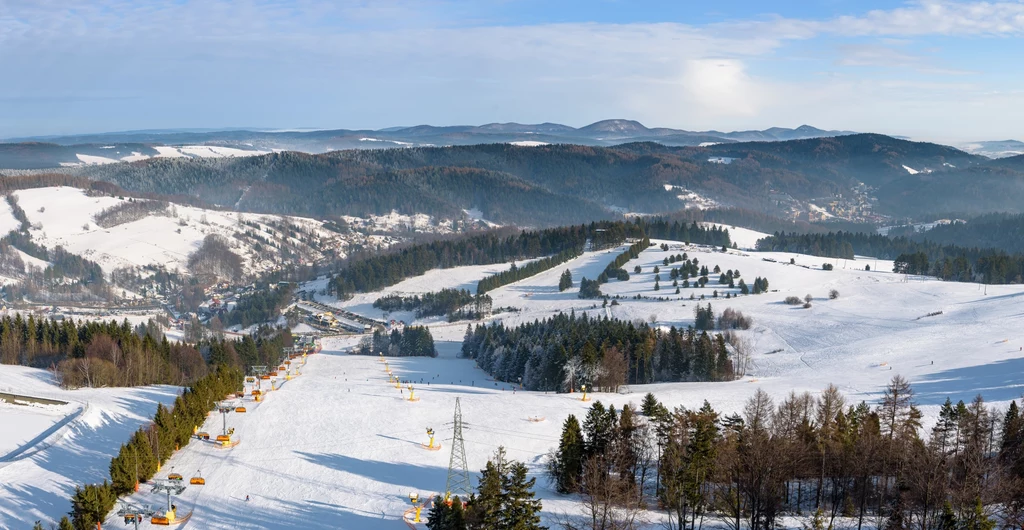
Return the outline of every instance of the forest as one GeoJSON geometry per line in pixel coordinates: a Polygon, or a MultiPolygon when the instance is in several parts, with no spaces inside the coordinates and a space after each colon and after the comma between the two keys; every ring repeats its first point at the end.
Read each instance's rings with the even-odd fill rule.
{"type": "Polygon", "coordinates": [[[290,302],[295,289],[295,285],[290,283],[285,286],[270,286],[266,289],[260,289],[250,294],[239,297],[238,301],[234,309],[227,314],[226,322],[228,326],[239,325],[244,328],[259,323],[275,321],[282,311],[290,302]]]}
{"type": "Polygon", "coordinates": [[[632,528],[643,521],[646,509],[663,511],[672,530],[698,530],[706,525],[734,530],[771,530],[781,525],[783,516],[803,516],[808,530],[835,528],[883,528],[887,530],[991,530],[995,528],[1019,528],[1024,522],[1024,419],[1015,401],[1005,411],[988,406],[980,396],[970,403],[945,401],[935,426],[925,431],[911,384],[896,375],[875,404],[851,402],[833,385],[816,394],[792,392],[778,404],[760,388],[747,400],[740,413],[722,414],[705,401],[701,408],[668,408],[648,393],[638,411],[628,404],[619,411],[595,401],[582,421],[571,414],[564,422],[559,443],[547,458],[547,475],[560,492],[579,495],[587,528],[632,528]]]}
{"type": "Polygon", "coordinates": [[[427,326],[405,326],[400,330],[394,329],[390,334],[376,329],[371,337],[363,337],[354,352],[360,355],[382,355],[395,357],[423,356],[436,357],[437,352],[434,346],[434,340],[427,326]]]}
{"type": "Polygon", "coordinates": [[[763,251],[794,252],[826,257],[845,259],[853,259],[854,255],[869,256],[897,261],[895,272],[932,275],[944,280],[989,283],[993,284],[1024,283],[1024,254],[1007,254],[1001,250],[960,247],[952,245],[941,245],[927,241],[919,242],[903,237],[892,238],[877,234],[833,232],[826,234],[785,234],[777,233],[758,241],[757,249],[763,251]]]}
{"type": "Polygon", "coordinates": [[[637,224],[620,222],[604,222],[585,225],[519,232],[497,231],[466,237],[447,239],[412,245],[350,261],[334,277],[327,287],[340,298],[346,298],[357,292],[368,292],[392,285],[410,277],[417,276],[436,268],[450,268],[467,265],[482,265],[534,258],[582,248],[589,239],[597,247],[615,245],[629,235],[638,233],[642,230],[637,224]]]}
{"type": "Polygon", "coordinates": [[[154,384],[186,385],[207,375],[208,365],[225,364],[232,367],[245,368],[253,364],[271,364],[279,359],[282,346],[290,339],[290,332],[264,332],[256,339],[245,337],[238,341],[209,340],[194,344],[167,341],[159,327],[152,323],[135,327],[127,323],[86,321],[38,319],[31,315],[25,318],[18,314],[0,319],[0,363],[53,369],[60,385],[67,388],[113,386],[136,386],[154,384]]]}
{"type": "Polygon", "coordinates": [[[460,356],[475,360],[482,369],[499,381],[521,382],[524,388],[531,390],[566,392],[580,389],[582,385],[603,391],[614,392],[620,385],[676,381],[727,381],[735,378],[737,357],[730,352],[723,334],[711,334],[706,331],[714,329],[715,319],[709,303],[710,322],[704,330],[671,328],[665,331],[640,323],[562,313],[550,318],[510,328],[499,322],[486,325],[467,326],[460,356]]]}
{"type": "Polygon", "coordinates": [[[417,317],[437,316],[446,315],[451,320],[455,318],[480,318],[490,312],[492,303],[491,297],[487,295],[473,295],[467,290],[445,288],[439,291],[407,296],[392,294],[383,296],[374,301],[373,306],[386,312],[403,311],[415,311],[417,317]]]}

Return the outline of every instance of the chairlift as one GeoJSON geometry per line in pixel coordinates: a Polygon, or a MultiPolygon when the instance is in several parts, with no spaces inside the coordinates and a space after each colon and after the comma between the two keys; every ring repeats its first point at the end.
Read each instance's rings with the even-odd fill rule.
{"type": "Polygon", "coordinates": [[[201,474],[197,469],[196,475],[190,478],[190,485],[205,485],[205,479],[201,475],[201,474]]]}

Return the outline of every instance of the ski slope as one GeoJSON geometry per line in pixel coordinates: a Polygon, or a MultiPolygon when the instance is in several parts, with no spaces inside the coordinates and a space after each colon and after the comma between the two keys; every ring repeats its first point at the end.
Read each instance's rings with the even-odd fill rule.
{"type": "MultiPolygon", "coordinates": [[[[998,408],[1024,393],[1024,313],[1021,309],[1023,286],[979,286],[890,273],[892,263],[868,258],[832,260],[796,254],[729,251],[666,242],[672,247],[667,254],[654,245],[625,266],[632,279],[601,285],[605,294],[622,296],[617,306],[601,307],[600,301],[577,299],[576,287],[561,293],[556,287],[563,269],[571,270],[577,287],[581,277],[595,278],[625,247],[588,253],[556,268],[490,292],[495,304],[520,310],[494,316],[509,326],[567,311],[681,327],[692,324],[695,301],[702,293],[718,313],[730,306],[755,319],[752,329],[740,332],[751,343],[752,362],[744,379],[723,383],[664,383],[631,386],[616,394],[596,394],[592,398],[617,407],[638,403],[650,391],[668,406],[699,407],[706,399],[721,413],[737,412],[758,387],[779,401],[792,391],[818,392],[830,383],[838,385],[849,402],[876,402],[881,390],[896,373],[910,379],[929,427],[945,398],[969,400],[979,393],[998,408]],[[664,267],[660,291],[654,291],[654,269],[667,255],[685,252],[710,268],[737,269],[750,285],[757,276],[769,278],[771,293],[728,299],[711,297],[713,292],[732,292],[713,279],[704,289],[687,288],[676,295],[664,267]],[[813,295],[812,308],[783,304],[784,297],[813,295]],[[831,288],[840,291],[839,299],[828,300],[831,288]],[[821,270],[827,260],[836,270],[821,270]]],[[[456,358],[467,322],[418,321],[431,327],[440,354],[438,358],[391,358],[388,364],[401,379],[413,382],[418,402],[408,402],[408,389],[391,386],[380,359],[346,354],[360,338],[324,338],[324,352],[310,356],[302,374],[257,404],[246,398],[247,413],[227,415],[238,446],[226,449],[196,440],[174,455],[158,477],[177,471],[187,478],[200,472],[207,485],[190,487],[175,501],[181,514],[194,513],[180,528],[371,529],[401,527],[410,492],[427,499],[445,489],[455,399],[461,399],[469,470],[475,475],[499,446],[531,468],[549,525],[562,515],[578,513],[577,499],[556,494],[542,474],[546,453],[557,444],[562,423],[569,414],[584,415],[590,404],[579,401],[579,395],[516,391],[511,384],[492,381],[469,360],[456,358]],[[435,428],[441,451],[423,450],[427,428],[435,428]]],[[[480,278],[508,268],[506,264],[433,271],[390,287],[385,292],[416,293],[451,287],[473,288],[480,278]]],[[[335,305],[376,317],[370,305],[379,292],[335,305]]],[[[156,508],[163,502],[145,486],[129,500],[156,508]]],[[[58,513],[66,508],[65,494],[50,493],[55,509],[36,507],[37,513],[58,513]]],[[[36,504],[26,487],[14,490],[17,505],[36,504]]],[[[221,418],[214,413],[200,429],[219,435],[221,418]]],[[[35,471],[23,480],[31,484],[43,472],[35,471]]],[[[112,513],[106,523],[120,526],[121,520],[112,513]]],[[[0,502],[7,515],[16,511],[0,502]]],[[[321,290],[323,281],[306,286],[321,290]]],[[[661,515],[649,513],[653,524],[661,515]]]]}
{"type": "Polygon", "coordinates": [[[109,461],[136,429],[150,420],[158,403],[171,404],[177,395],[179,388],[168,386],[64,390],[55,385],[48,371],[18,366],[0,365],[0,391],[63,401],[68,405],[37,407],[0,404],[0,528],[30,528],[36,520],[55,522],[70,510],[70,498],[76,486],[89,482],[100,482],[109,476],[109,461]]]}

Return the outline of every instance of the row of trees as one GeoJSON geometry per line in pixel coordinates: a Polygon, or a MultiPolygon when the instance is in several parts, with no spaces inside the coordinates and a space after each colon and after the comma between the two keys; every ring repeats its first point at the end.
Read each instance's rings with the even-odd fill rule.
{"type": "Polygon", "coordinates": [[[1015,401],[1005,412],[988,407],[980,396],[968,404],[947,402],[934,428],[924,434],[912,387],[899,375],[892,380],[875,406],[851,403],[832,385],[817,395],[792,393],[778,404],[762,390],[757,391],[738,414],[723,415],[706,402],[698,409],[676,408],[670,411],[648,393],[639,412],[627,405],[620,413],[595,402],[582,424],[572,415],[565,421],[559,445],[549,454],[548,473],[559,492],[582,494],[585,514],[600,522],[591,528],[631,528],[645,507],[656,506],[668,515],[667,528],[696,530],[713,519],[728,529],[773,530],[783,515],[812,515],[810,528],[834,528],[840,517],[854,520],[858,529],[865,526],[895,530],[992,530],[998,517],[1005,529],[1019,527],[1024,521],[1024,419],[1015,401]]]}
{"type": "Polygon", "coordinates": [[[395,329],[390,334],[376,329],[372,337],[364,337],[355,352],[362,355],[377,355],[381,353],[387,356],[403,357],[412,356],[426,356],[435,357],[437,353],[434,345],[434,341],[428,327],[422,326],[404,326],[401,331],[395,329]]]}
{"type": "Polygon", "coordinates": [[[358,292],[370,292],[399,282],[404,279],[422,274],[431,269],[500,263],[581,250],[589,239],[594,246],[600,247],[643,233],[640,224],[621,222],[603,222],[536,231],[510,232],[506,230],[456,239],[448,239],[410,246],[386,253],[353,260],[336,274],[327,288],[341,299],[358,292]]]}
{"type": "Polygon", "coordinates": [[[927,241],[918,242],[904,237],[888,237],[876,234],[841,232],[824,234],[790,234],[776,233],[757,242],[757,250],[793,252],[834,258],[853,259],[855,254],[896,260],[896,272],[915,274],[928,274],[944,280],[978,282],[998,284],[1013,283],[1024,283],[1024,254],[1008,254],[1000,250],[937,244],[927,241]]]}
{"type": "MultiPolygon", "coordinates": [[[[155,475],[158,464],[163,465],[177,447],[187,445],[190,441],[193,427],[202,424],[208,412],[214,408],[215,403],[241,388],[243,375],[240,370],[221,364],[213,367],[208,375],[198,380],[175,400],[173,409],[158,405],[153,422],[137,430],[127,443],[121,445],[119,452],[110,462],[110,480],[105,480],[101,483],[77,486],[71,500],[70,526],[76,530],[91,530],[101,523],[113,508],[118,496],[130,493],[137,483],[147,481],[155,475]]],[[[61,529],[69,525],[62,519],[61,529]]]]}
{"type": "Polygon", "coordinates": [[[709,381],[730,380],[734,378],[734,360],[723,336],[710,334],[691,328],[684,330],[673,327],[666,331],[654,328],[643,322],[636,323],[570,313],[508,329],[502,324],[468,326],[462,346],[461,355],[475,360],[479,366],[498,380],[510,382],[522,382],[524,387],[533,390],[569,391],[582,385],[614,392],[621,384],[636,384],[663,381],[709,381]]]}
{"type": "Polygon", "coordinates": [[[510,284],[535,275],[578,257],[582,248],[566,249],[555,255],[531,262],[519,267],[513,262],[509,270],[482,279],[478,284],[477,293],[482,294],[502,286],[510,284]]]}
{"type": "Polygon", "coordinates": [[[137,200],[130,197],[124,201],[104,209],[94,215],[93,220],[100,227],[107,228],[139,220],[151,215],[168,214],[168,203],[163,201],[137,200]]]}
{"type": "Polygon", "coordinates": [[[374,301],[373,306],[386,312],[401,311],[415,311],[417,317],[448,315],[451,318],[471,318],[483,316],[489,313],[493,302],[490,296],[485,294],[472,295],[469,290],[461,289],[444,288],[437,292],[422,293],[422,295],[404,296],[393,294],[383,296],[374,301]]]}
{"type": "Polygon", "coordinates": [[[193,344],[168,341],[155,323],[133,327],[126,321],[87,321],[38,319],[31,315],[26,318],[19,314],[0,318],[0,363],[52,369],[63,387],[133,386],[153,384],[186,385],[208,375],[206,359],[216,365],[221,363],[239,368],[276,362],[283,346],[290,343],[291,337],[287,330],[262,329],[255,338],[247,336],[237,341],[212,340],[193,344]]]}

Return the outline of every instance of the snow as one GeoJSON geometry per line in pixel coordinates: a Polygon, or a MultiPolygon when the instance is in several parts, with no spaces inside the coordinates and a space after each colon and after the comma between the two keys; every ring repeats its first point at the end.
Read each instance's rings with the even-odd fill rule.
{"type": "MultiPolygon", "coordinates": [[[[261,257],[254,248],[253,240],[240,238],[237,234],[253,228],[239,223],[243,220],[265,224],[269,222],[284,223],[317,233],[324,238],[332,238],[337,235],[322,228],[322,223],[311,219],[292,217],[250,214],[205,209],[181,205],[172,205],[170,215],[151,215],[141,219],[104,229],[95,225],[94,216],[106,208],[122,203],[125,199],[106,196],[90,196],[80,189],[68,187],[52,187],[22,190],[14,192],[33,227],[30,231],[34,240],[50,248],[60,245],[70,251],[97,262],[107,272],[125,266],[161,265],[172,271],[176,269],[186,270],[188,256],[200,247],[204,238],[210,234],[222,235],[230,240],[250,271],[266,270],[274,266],[274,262],[261,257]]],[[[280,242],[285,237],[275,228],[271,233],[263,231],[262,236],[280,242]]],[[[0,212],[0,223],[8,223],[4,215],[0,212]]],[[[311,250],[310,259],[317,258],[311,250]]]]}
{"type": "Polygon", "coordinates": [[[550,145],[548,142],[536,141],[524,140],[526,141],[518,141],[508,142],[512,145],[518,146],[533,147],[539,146],[550,145]]]}
{"type": "Polygon", "coordinates": [[[735,243],[740,250],[754,250],[756,246],[756,242],[760,239],[770,236],[770,234],[765,233],[740,227],[724,225],[717,223],[702,222],[700,226],[709,227],[716,226],[727,229],[729,233],[731,241],[735,243]]]}
{"type": "MultiPolygon", "coordinates": [[[[600,301],[577,299],[577,287],[559,293],[559,276],[568,268],[577,286],[582,277],[594,278],[626,247],[590,252],[545,272],[490,292],[496,306],[520,309],[492,317],[512,326],[566,311],[678,327],[692,324],[695,304],[689,294],[704,295],[717,313],[731,306],[755,320],[752,329],[738,332],[751,343],[751,363],[744,379],[724,383],[663,383],[631,386],[616,394],[596,394],[593,399],[616,405],[637,404],[650,391],[668,406],[699,407],[706,398],[720,413],[736,412],[758,387],[779,401],[792,391],[818,393],[830,383],[839,386],[849,402],[875,403],[881,390],[897,373],[911,380],[928,427],[945,398],[969,401],[980,392],[990,404],[1001,407],[1024,392],[1023,285],[986,287],[890,273],[892,262],[867,258],[837,260],[791,253],[728,251],[660,240],[624,266],[632,279],[602,284],[602,292],[623,297],[617,306],[601,307],[600,301]],[[712,300],[712,291],[727,292],[714,275],[705,289],[685,288],[676,296],[662,259],[684,252],[711,268],[739,270],[749,285],[758,276],[769,278],[771,293],[712,300]],[[812,308],[784,305],[784,297],[813,295],[812,308]],[[655,265],[662,266],[661,291],[653,291],[655,265]],[[840,291],[837,300],[827,299],[831,289],[840,291]],[[824,261],[836,269],[822,270],[824,261]],[[638,294],[650,299],[627,299],[638,294]]],[[[461,398],[469,470],[475,474],[499,445],[529,466],[545,510],[545,524],[554,525],[557,514],[577,512],[577,499],[556,494],[543,476],[544,454],[557,444],[561,425],[569,414],[584,415],[589,405],[572,395],[514,391],[509,383],[495,383],[470,361],[456,358],[467,323],[430,318],[413,322],[430,326],[440,354],[439,358],[391,358],[388,364],[401,379],[413,381],[419,402],[405,401],[409,390],[397,393],[376,358],[347,355],[360,337],[324,338],[324,353],[310,356],[302,374],[257,404],[246,398],[247,413],[228,416],[240,445],[227,450],[194,441],[170,459],[161,476],[176,470],[187,477],[200,470],[208,485],[190,486],[176,502],[183,512],[196,510],[187,528],[367,528],[395,528],[413,491],[426,499],[444,490],[455,398],[461,398]],[[427,427],[435,428],[443,450],[434,452],[421,449],[427,427]]],[[[61,395],[90,405],[76,428],[108,429],[104,455],[93,438],[71,437],[25,460],[38,463],[22,472],[0,467],[0,527],[19,525],[66,511],[67,490],[74,481],[102,479],[109,454],[141,420],[126,411],[149,413],[167,389],[118,389],[59,392],[44,381],[46,372],[0,366],[0,389],[8,385],[6,374],[18,374],[14,386],[61,395]],[[87,439],[90,475],[81,471],[68,455],[87,439]],[[85,421],[99,407],[120,419],[116,429],[85,421]]],[[[414,294],[450,287],[473,289],[479,279],[508,268],[508,263],[433,271],[336,305],[379,319],[371,301],[386,293],[414,294]]],[[[728,226],[738,245],[749,246],[761,233],[728,226]]],[[[161,501],[144,487],[131,500],[157,507],[161,501]]],[[[213,416],[200,428],[219,433],[221,418],[213,416]]],[[[120,527],[121,521],[111,514],[106,525],[120,527]]],[[[324,279],[305,287],[323,288],[324,279]]]]}
{"type": "Polygon", "coordinates": [[[910,174],[913,175],[920,173],[919,171],[912,168],[906,165],[901,166],[910,174]]]}
{"type": "Polygon", "coordinates": [[[501,225],[497,223],[492,222],[484,218],[484,215],[482,211],[476,208],[469,209],[463,209],[464,213],[471,219],[484,224],[490,228],[500,227],[501,225]]]}
{"type": "Polygon", "coordinates": [[[20,227],[20,223],[14,216],[9,203],[5,199],[0,205],[0,237],[7,234],[12,231],[16,230],[20,227]]]}
{"type": "Polygon", "coordinates": [[[110,460],[138,427],[149,421],[158,403],[171,404],[177,395],[179,388],[170,386],[65,390],[55,386],[49,373],[43,370],[18,366],[0,365],[0,391],[64,401],[69,405],[34,407],[0,404],[0,470],[0,528],[30,528],[36,520],[55,522],[70,510],[70,499],[75,486],[108,478],[110,460]]]}

